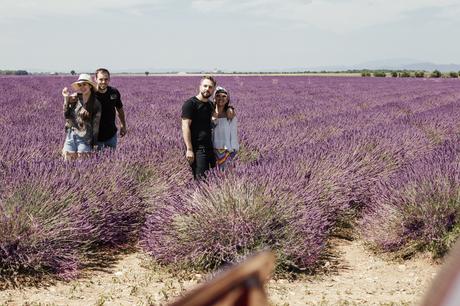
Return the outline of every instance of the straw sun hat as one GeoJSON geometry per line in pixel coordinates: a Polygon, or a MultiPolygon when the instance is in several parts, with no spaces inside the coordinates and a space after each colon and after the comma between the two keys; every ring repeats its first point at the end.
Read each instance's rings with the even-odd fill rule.
{"type": "Polygon", "coordinates": [[[78,80],[75,82],[71,84],[71,85],[74,90],[78,90],[79,88],[79,84],[85,83],[89,84],[94,88],[92,89],[97,90],[97,84],[94,82],[89,74],[80,74],[78,80]]]}

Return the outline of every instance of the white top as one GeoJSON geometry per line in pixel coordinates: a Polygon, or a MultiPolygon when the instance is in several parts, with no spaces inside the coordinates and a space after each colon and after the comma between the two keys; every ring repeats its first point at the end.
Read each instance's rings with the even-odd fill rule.
{"type": "Polygon", "coordinates": [[[237,131],[237,117],[234,117],[231,121],[226,118],[219,118],[215,121],[216,125],[213,130],[213,144],[214,148],[219,149],[225,149],[229,151],[239,151],[239,145],[237,131]]]}

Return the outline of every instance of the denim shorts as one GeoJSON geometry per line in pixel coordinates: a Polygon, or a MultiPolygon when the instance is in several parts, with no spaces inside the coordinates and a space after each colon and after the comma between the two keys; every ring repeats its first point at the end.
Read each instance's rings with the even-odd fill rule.
{"type": "Polygon", "coordinates": [[[97,141],[97,150],[101,150],[107,147],[112,149],[116,149],[117,143],[117,135],[115,132],[115,135],[111,138],[107,140],[103,141],[97,141]]]}
{"type": "Polygon", "coordinates": [[[82,153],[91,152],[92,150],[90,143],[90,141],[86,138],[84,138],[75,133],[72,129],[68,129],[66,133],[66,137],[63,149],[64,152],[77,153],[75,152],[82,153]]]}

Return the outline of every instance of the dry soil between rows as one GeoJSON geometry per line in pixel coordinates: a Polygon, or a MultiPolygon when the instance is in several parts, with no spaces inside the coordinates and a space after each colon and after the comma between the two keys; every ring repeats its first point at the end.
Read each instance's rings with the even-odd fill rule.
{"type": "MultiPolygon", "coordinates": [[[[432,261],[425,255],[403,262],[390,261],[373,254],[366,249],[361,242],[339,240],[334,248],[338,255],[338,265],[332,264],[329,272],[319,275],[306,277],[301,280],[291,281],[282,279],[269,281],[267,289],[272,305],[417,305],[440,266],[432,261]]],[[[0,291],[0,305],[163,305],[185,290],[190,289],[202,279],[202,275],[192,275],[189,280],[181,280],[167,272],[150,264],[148,258],[138,252],[122,256],[108,271],[90,272],[88,276],[71,282],[59,282],[49,286],[37,288],[33,287],[0,291]]]]}

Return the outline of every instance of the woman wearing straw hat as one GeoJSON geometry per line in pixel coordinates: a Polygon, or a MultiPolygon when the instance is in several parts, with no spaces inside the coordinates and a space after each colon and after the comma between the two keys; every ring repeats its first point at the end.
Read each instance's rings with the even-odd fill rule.
{"type": "Polygon", "coordinates": [[[228,91],[224,88],[219,86],[216,89],[214,94],[215,108],[212,118],[214,124],[213,135],[213,146],[217,165],[222,171],[234,157],[239,149],[239,145],[237,131],[237,117],[231,115],[232,119],[229,119],[227,112],[230,107],[229,105],[230,99],[228,91]]]}
{"type": "Polygon", "coordinates": [[[77,92],[71,95],[66,87],[61,91],[64,98],[64,114],[66,121],[65,127],[66,131],[66,137],[63,149],[63,155],[65,160],[69,160],[88,155],[92,150],[92,146],[96,144],[98,133],[101,114],[101,104],[97,99],[95,93],[97,89],[97,85],[92,80],[90,74],[80,74],[78,80],[70,85],[77,92]]]}

